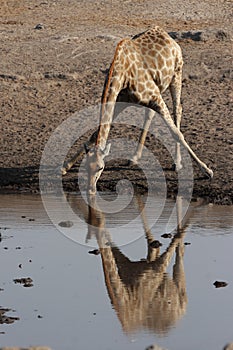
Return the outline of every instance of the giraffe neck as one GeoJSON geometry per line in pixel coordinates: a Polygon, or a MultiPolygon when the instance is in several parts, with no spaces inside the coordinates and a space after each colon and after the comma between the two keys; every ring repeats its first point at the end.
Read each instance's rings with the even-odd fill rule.
{"type": "MultiPolygon", "coordinates": [[[[111,246],[107,246],[104,243],[103,239],[98,240],[98,244],[100,248],[102,263],[105,279],[106,286],[113,305],[116,311],[119,311],[119,303],[124,300],[124,304],[129,298],[128,291],[121,279],[119,275],[117,263],[111,246]]],[[[110,242],[108,238],[108,243],[111,245],[111,240],[110,242]]]]}
{"type": "Polygon", "coordinates": [[[121,90],[123,86],[124,78],[124,61],[122,61],[122,50],[124,50],[124,45],[125,39],[124,39],[118,43],[115,53],[105,84],[102,96],[101,105],[100,125],[96,142],[96,145],[98,145],[103,149],[105,148],[107,140],[110,130],[113,118],[115,105],[118,95],[121,90]]]}
{"type": "Polygon", "coordinates": [[[103,150],[105,149],[107,141],[111,126],[114,112],[114,102],[108,102],[108,104],[102,105],[101,110],[101,117],[100,122],[96,144],[98,146],[103,150]]]}

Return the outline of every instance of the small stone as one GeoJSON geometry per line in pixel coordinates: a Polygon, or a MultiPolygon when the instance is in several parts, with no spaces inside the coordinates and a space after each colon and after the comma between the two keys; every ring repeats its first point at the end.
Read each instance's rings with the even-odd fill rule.
{"type": "Polygon", "coordinates": [[[19,320],[19,317],[15,317],[4,315],[7,313],[5,312],[13,311],[13,310],[5,308],[0,308],[0,324],[11,324],[15,322],[17,320],[19,320]]]}
{"type": "Polygon", "coordinates": [[[157,240],[152,241],[150,244],[149,244],[151,248],[158,248],[163,245],[162,244],[162,243],[157,240]]]}
{"type": "Polygon", "coordinates": [[[164,233],[164,234],[160,236],[163,238],[172,238],[172,234],[170,233],[164,233]]]}
{"type": "Polygon", "coordinates": [[[198,79],[198,75],[194,74],[189,74],[189,79],[192,80],[197,80],[198,79]]]}
{"type": "Polygon", "coordinates": [[[217,288],[225,287],[229,284],[227,282],[221,281],[216,281],[212,284],[217,288]]]}
{"type": "Polygon", "coordinates": [[[38,24],[33,28],[36,30],[40,30],[44,29],[44,25],[39,23],[40,24],[38,24]]]}
{"type": "Polygon", "coordinates": [[[69,228],[73,226],[73,222],[71,221],[62,221],[59,223],[58,224],[60,227],[69,228]]]}
{"type": "Polygon", "coordinates": [[[90,254],[96,255],[100,254],[100,253],[99,249],[94,249],[94,250],[87,252],[90,254]]]}
{"type": "Polygon", "coordinates": [[[25,278],[21,278],[15,279],[13,280],[15,284],[21,284],[25,287],[32,287],[33,285],[33,280],[29,277],[25,278]]]}

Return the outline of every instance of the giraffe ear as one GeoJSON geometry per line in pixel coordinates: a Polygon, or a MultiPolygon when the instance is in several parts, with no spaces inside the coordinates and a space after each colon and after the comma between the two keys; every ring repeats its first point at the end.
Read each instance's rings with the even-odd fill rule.
{"type": "Polygon", "coordinates": [[[87,144],[88,143],[84,143],[84,147],[86,154],[88,153],[90,149],[87,144]]]}
{"type": "Polygon", "coordinates": [[[108,155],[110,151],[111,145],[112,144],[108,143],[105,148],[102,152],[103,152],[103,157],[109,156],[108,155]]]}

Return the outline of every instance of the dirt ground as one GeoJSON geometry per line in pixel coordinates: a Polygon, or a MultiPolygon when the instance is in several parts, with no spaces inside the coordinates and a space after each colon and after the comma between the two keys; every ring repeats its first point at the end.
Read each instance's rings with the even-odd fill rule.
{"type": "MultiPolygon", "coordinates": [[[[193,193],[195,197],[204,197],[213,203],[224,204],[233,204],[233,175],[232,171],[233,149],[233,129],[232,122],[233,100],[232,80],[233,76],[233,34],[232,30],[233,12],[232,0],[185,1],[131,0],[94,1],[62,0],[6,0],[0,0],[0,38],[1,42],[0,63],[0,104],[1,108],[0,141],[0,180],[1,192],[38,191],[38,170],[42,153],[49,137],[60,124],[74,113],[100,102],[106,72],[113,57],[116,44],[121,38],[139,33],[151,26],[160,25],[167,31],[173,33],[183,50],[184,64],[182,99],[183,109],[183,116],[181,129],[187,141],[200,158],[215,172],[212,181],[204,179],[194,164],[195,180],[193,193]]],[[[127,168],[120,163],[107,164],[98,185],[101,190],[113,190],[117,179],[127,177],[142,189],[146,189],[143,173],[136,169],[127,168]]],[[[177,189],[176,174],[171,171],[171,160],[164,149],[152,137],[148,136],[146,146],[157,155],[166,171],[168,194],[172,195],[177,189]]],[[[63,178],[64,189],[73,191],[77,190],[76,168],[63,178]]],[[[135,137],[135,130],[121,130],[122,135],[135,137]]],[[[78,145],[74,145],[69,154],[73,154],[78,145]]],[[[167,94],[164,98],[170,103],[167,94]]]]}

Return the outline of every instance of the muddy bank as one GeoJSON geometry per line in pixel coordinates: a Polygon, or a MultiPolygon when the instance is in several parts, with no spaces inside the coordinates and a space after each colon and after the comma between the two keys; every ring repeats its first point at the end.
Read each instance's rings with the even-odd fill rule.
{"type": "MultiPolygon", "coordinates": [[[[179,1],[175,6],[173,1],[162,2],[154,1],[129,1],[83,2],[58,0],[51,2],[26,1],[22,4],[14,1],[0,1],[1,5],[0,38],[1,42],[0,95],[1,116],[0,133],[1,137],[0,178],[1,192],[39,192],[38,173],[41,156],[47,141],[59,125],[77,111],[99,103],[106,71],[113,56],[116,43],[120,38],[138,33],[154,25],[160,25],[172,35],[182,47],[184,59],[184,66],[182,100],[183,104],[183,116],[181,128],[187,141],[198,155],[215,173],[212,181],[204,179],[194,164],[194,188],[193,193],[195,197],[204,197],[209,201],[220,204],[233,204],[233,176],[232,172],[233,144],[232,114],[233,106],[232,81],[232,3],[228,1],[187,2],[179,1]]],[[[147,191],[147,185],[143,173],[136,168],[128,168],[120,161],[108,164],[99,183],[99,190],[113,190],[118,179],[127,178],[141,191],[147,191]]],[[[177,190],[177,175],[171,171],[171,157],[149,134],[146,145],[160,161],[166,176],[168,195],[172,196],[177,190]]],[[[77,178],[75,169],[63,179],[64,189],[73,191],[77,191],[77,178]]],[[[113,130],[111,137],[115,135],[137,139],[141,125],[137,130],[113,130]]],[[[75,144],[70,152],[71,156],[81,144],[81,140],[75,144]]],[[[170,99],[167,93],[165,99],[170,107],[170,99]]]]}

